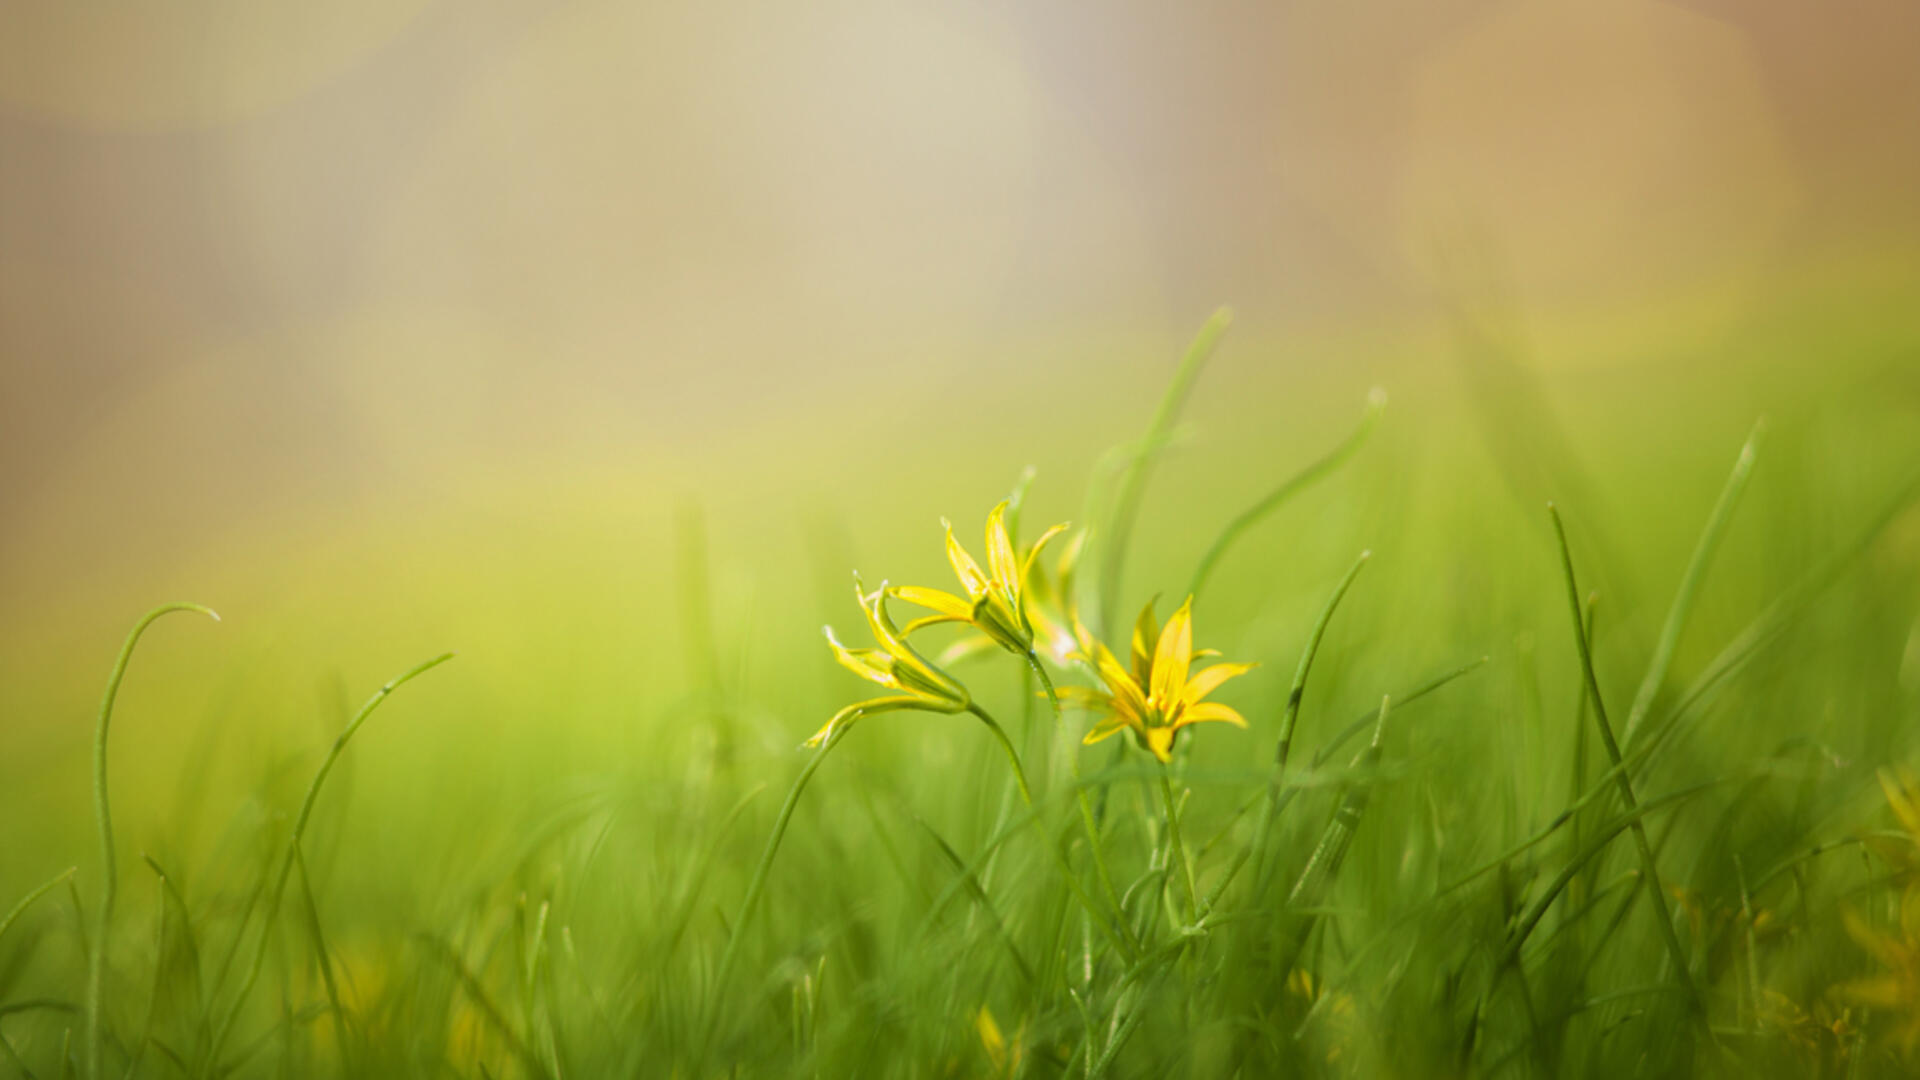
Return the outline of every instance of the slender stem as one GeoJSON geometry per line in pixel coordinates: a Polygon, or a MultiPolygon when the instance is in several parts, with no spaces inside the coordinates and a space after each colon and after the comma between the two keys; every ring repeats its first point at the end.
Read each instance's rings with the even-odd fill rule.
{"type": "MultiPolygon", "coordinates": [[[[1618,771],[1616,778],[1620,797],[1628,814],[1634,815],[1638,807],[1630,778],[1622,766],[1622,755],[1605,708],[1584,626],[1580,596],[1564,527],[1556,507],[1549,502],[1548,508],[1560,546],[1575,637],[1596,726],[1612,766],[1618,771]]],[[[1694,984],[1684,949],[1674,926],[1655,858],[1642,821],[1636,814],[1630,820],[1630,826],[1665,944],[1696,1013],[1704,1022],[1704,1005],[1694,984]]]]}
{"type": "Polygon", "coordinates": [[[1016,783],[1023,800],[1031,808],[1034,802],[1018,752],[1003,729],[986,711],[975,704],[969,706],[969,710],[989,729],[1003,750],[1013,771],[1016,783]]]}
{"type": "Polygon", "coordinates": [[[802,769],[780,809],[766,847],[754,872],[732,926],[732,930],[715,976],[712,995],[696,1046],[699,1056],[704,1057],[718,1019],[719,1004],[735,962],[749,921],[765,885],[772,864],[802,793],[827,756],[851,728],[850,723],[836,729],[802,769]]]}
{"type": "Polygon", "coordinates": [[[1188,924],[1193,924],[1198,919],[1198,902],[1193,869],[1183,844],[1178,803],[1173,791],[1167,768],[1163,764],[1159,771],[1160,787],[1165,809],[1171,858],[1179,864],[1182,870],[1180,877],[1184,889],[1188,924]]]}
{"type": "Polygon", "coordinates": [[[98,1080],[101,1074],[102,1038],[101,1024],[106,956],[112,914],[117,896],[117,869],[107,781],[107,741],[113,706],[136,644],[149,625],[168,613],[187,611],[200,612],[219,622],[219,615],[211,609],[197,604],[177,602],[158,606],[143,616],[129,633],[108,679],[98,714],[93,751],[93,790],[102,861],[102,892],[89,968],[85,1015],[85,1063],[88,1080],[98,1080]]]}

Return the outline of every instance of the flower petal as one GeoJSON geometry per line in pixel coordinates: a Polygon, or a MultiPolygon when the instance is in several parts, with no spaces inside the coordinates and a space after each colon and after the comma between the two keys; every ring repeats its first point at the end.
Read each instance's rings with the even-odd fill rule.
{"type": "Polygon", "coordinates": [[[1148,703],[1139,684],[1120,666],[1116,658],[1103,644],[1095,642],[1094,662],[1097,672],[1111,692],[1117,709],[1136,718],[1143,722],[1148,713],[1148,703]]]}
{"type": "Polygon", "coordinates": [[[1149,686],[1153,661],[1160,633],[1155,607],[1157,602],[1157,597],[1145,605],[1136,620],[1131,641],[1131,661],[1134,677],[1142,688],[1149,686]]]}
{"type": "Polygon", "coordinates": [[[1883,768],[1878,774],[1879,781],[1889,805],[1904,828],[1916,843],[1920,843],[1920,806],[1916,806],[1912,785],[1883,768]]]}
{"type": "Polygon", "coordinates": [[[893,657],[883,650],[871,648],[850,649],[840,643],[830,627],[824,627],[825,634],[836,659],[840,664],[860,677],[884,686],[898,687],[898,682],[893,673],[893,657]]]}
{"type": "Polygon", "coordinates": [[[1148,748],[1160,762],[1166,763],[1171,761],[1171,749],[1178,731],[1177,727],[1148,727],[1142,732],[1148,748]]]}
{"type": "Polygon", "coordinates": [[[962,547],[954,536],[951,522],[943,518],[942,523],[946,530],[946,545],[948,558],[963,588],[970,598],[984,595],[989,583],[988,579],[974,560],[962,547]]]}
{"type": "Polygon", "coordinates": [[[1083,744],[1090,745],[1101,741],[1131,726],[1125,718],[1117,714],[1113,714],[1104,718],[1093,726],[1083,738],[1083,744]]]}
{"type": "Polygon", "coordinates": [[[985,538],[989,573],[993,583],[1016,596],[1019,590],[1019,564],[1004,519],[1009,502],[1002,500],[989,514],[986,525],[985,538]]]}
{"type": "Polygon", "coordinates": [[[1090,707],[1113,708],[1113,699],[1111,695],[1093,688],[1071,685],[1066,685],[1056,688],[1056,696],[1062,701],[1090,707]]]}
{"type": "Polygon", "coordinates": [[[803,744],[810,747],[820,745],[833,735],[835,731],[865,716],[917,707],[922,704],[917,698],[906,696],[893,696],[873,699],[849,705],[838,712],[818,731],[803,744]]]}
{"type": "Polygon", "coordinates": [[[918,631],[930,626],[954,622],[967,622],[968,620],[947,615],[935,614],[911,620],[901,629],[901,635],[909,636],[918,631]]]}
{"type": "Polygon", "coordinates": [[[962,621],[970,621],[972,614],[972,604],[967,600],[942,590],[932,588],[912,586],[903,586],[889,589],[893,596],[906,602],[938,612],[943,615],[962,621]]]}
{"type": "Polygon", "coordinates": [[[1069,525],[1062,523],[1053,526],[1043,532],[1028,549],[1021,566],[1018,581],[1023,587],[1031,580],[1038,557],[1047,544],[1053,539],[1066,531],[1069,525]]]}
{"type": "Polygon", "coordinates": [[[1193,675],[1186,685],[1181,700],[1190,706],[1199,702],[1231,678],[1244,674],[1257,666],[1253,663],[1221,663],[1205,669],[1193,675]]]}
{"type": "Polygon", "coordinates": [[[1222,703],[1206,702],[1188,706],[1177,715],[1172,726],[1179,727],[1197,723],[1212,722],[1225,722],[1244,728],[1248,726],[1244,717],[1234,709],[1222,703]]]}
{"type": "Polygon", "coordinates": [[[1185,687],[1192,654],[1192,599],[1190,595],[1164,627],[1155,649],[1149,689],[1149,699],[1164,710],[1170,710],[1185,687]]]}

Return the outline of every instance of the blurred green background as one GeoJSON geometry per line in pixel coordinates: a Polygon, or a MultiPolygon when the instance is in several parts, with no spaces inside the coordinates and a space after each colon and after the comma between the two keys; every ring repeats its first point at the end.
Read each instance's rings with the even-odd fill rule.
{"type": "MultiPolygon", "coordinates": [[[[951,515],[967,537],[1028,464],[1038,467],[1029,526],[1082,518],[1087,482],[1111,483],[1110,448],[1139,436],[1186,340],[1219,302],[1238,314],[1150,488],[1121,609],[1177,591],[1222,522],[1352,429],[1373,386],[1392,399],[1379,434],[1349,468],[1252,533],[1220,571],[1201,641],[1267,664],[1243,691],[1254,730],[1207,732],[1202,760],[1258,759],[1307,623],[1359,549],[1376,555],[1329,642],[1323,733],[1387,689],[1484,653],[1483,707],[1462,706],[1425,769],[1497,752],[1513,788],[1477,793],[1527,827],[1559,808],[1558,743],[1519,721],[1528,693],[1571,703],[1575,671],[1543,502],[1559,499],[1606,615],[1601,660],[1627,696],[1719,484],[1757,416],[1771,424],[1754,483],[1679,655],[1685,673],[1870,518],[1920,461],[1920,8],[1901,3],[1206,5],[616,4],[47,5],[0,3],[0,855],[0,900],[92,852],[87,776],[92,709],[124,628],[156,601],[199,600],[226,621],[160,623],[133,662],[112,745],[122,852],[214,865],[290,804],[344,715],[387,677],[446,648],[461,656],[395,700],[364,735],[329,802],[329,897],[358,926],[413,925],[485,883],[586,792],[624,806],[636,849],[674,842],[669,790],[725,760],[784,776],[792,748],[856,690],[820,644],[820,623],[858,632],[845,575],[944,584],[937,518],[951,515]]],[[[1906,511],[1869,554],[1874,569],[1798,657],[1854,652],[1805,720],[1872,812],[1871,767],[1904,756],[1920,696],[1920,516],[1906,511]]],[[[927,738],[942,717],[878,719],[845,753],[882,773],[987,768],[986,748],[927,738]]],[[[1717,736],[1740,751],[1783,733],[1729,721],[1717,736]]]]}

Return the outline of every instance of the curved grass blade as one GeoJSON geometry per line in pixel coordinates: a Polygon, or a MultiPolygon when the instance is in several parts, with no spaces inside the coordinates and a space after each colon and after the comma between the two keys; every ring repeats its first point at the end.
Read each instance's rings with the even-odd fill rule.
{"type": "Polygon", "coordinates": [[[107,741],[114,703],[137,642],[149,626],[164,615],[177,612],[197,612],[220,622],[220,616],[210,608],[189,602],[173,602],[153,608],[137,622],[125,640],[106,685],[98,714],[93,750],[93,790],[102,861],[102,890],[87,981],[83,1054],[88,1080],[100,1080],[103,1045],[101,1025],[106,957],[110,925],[118,888],[117,867],[107,780],[107,741]]]}
{"type": "Polygon", "coordinates": [[[944,857],[951,865],[980,909],[985,914],[1006,947],[1025,983],[1030,987],[1035,985],[1035,976],[1032,968],[1013,939],[997,909],[978,878],[959,854],[925,819],[914,814],[914,819],[934,842],[944,857]]]}
{"type": "Polygon", "coordinates": [[[1642,775],[1658,751],[1715,692],[1781,634],[1801,612],[1867,550],[1892,521],[1920,495],[1920,472],[1904,483],[1852,541],[1828,557],[1775,600],[1726,645],[1682,695],[1662,721],[1631,752],[1642,775]]]}
{"type": "MultiPolygon", "coordinates": [[[[1317,908],[1322,904],[1327,886],[1343,861],[1359,822],[1371,798],[1372,786],[1369,782],[1352,786],[1341,798],[1338,808],[1288,897],[1288,907],[1317,908]]],[[[1385,726],[1391,709],[1391,696],[1384,696],[1381,701],[1370,744],[1362,751],[1356,766],[1364,769],[1378,763],[1385,726]]]]}
{"type": "Polygon", "coordinates": [[[4,917],[0,917],[0,940],[4,940],[5,934],[33,903],[55,888],[73,878],[77,871],[77,867],[69,867],[40,886],[30,891],[8,911],[4,917]]]}
{"type": "Polygon", "coordinates": [[[1739,454],[1686,567],[1620,736],[1622,744],[1630,747],[1666,678],[1670,665],[1708,567],[1749,479],[1766,423],[1763,418],[1755,424],[1739,454]]]}
{"type": "MultiPolygon", "coordinates": [[[[1622,754],[1608,718],[1585,632],[1583,613],[1579,590],[1563,523],[1556,507],[1549,502],[1548,509],[1559,545],[1575,637],[1597,729],[1612,766],[1617,771],[1616,780],[1621,801],[1630,814],[1638,808],[1631,781],[1623,769],[1622,754]]],[[[1645,828],[1639,817],[1634,815],[1629,824],[1653,900],[1664,943],[1676,968],[1676,975],[1686,986],[1698,1021],[1704,1023],[1706,1019],[1704,1004],[1694,983],[1684,948],[1673,925],[1665,891],[1645,828]]]]}
{"type": "Polygon", "coordinates": [[[332,744],[307,789],[290,834],[288,845],[268,896],[256,947],[248,969],[227,1011],[214,1031],[208,1053],[199,1070],[203,1076],[217,1068],[221,1051],[261,972],[272,935],[275,919],[298,854],[300,845],[322,786],[347,744],[372,714],[395,690],[428,671],[454,658],[456,654],[448,652],[420,664],[386,683],[371,696],[332,744]]]}
{"type": "Polygon", "coordinates": [[[1299,659],[1284,709],[1266,808],[1256,829],[1253,849],[1259,871],[1256,875],[1257,895],[1263,895],[1270,881],[1272,871],[1267,862],[1267,844],[1273,822],[1281,809],[1281,783],[1288,760],[1307,679],[1333,614],[1371,555],[1371,551],[1363,551],[1332,593],[1312,629],[1299,659]]]}
{"type": "Polygon", "coordinates": [[[1188,593],[1195,596],[1201,593],[1215,566],[1229,548],[1248,530],[1289,501],[1292,497],[1331,473],[1353,456],[1365,443],[1377,426],[1386,404],[1386,392],[1376,387],[1369,395],[1367,408],[1359,425],[1343,442],[1287,479],[1227,524],[1203,555],[1193,575],[1188,593]]]}
{"type": "Polygon", "coordinates": [[[1233,318],[1231,310],[1222,306],[1213,313],[1189,345],[1121,479],[1108,536],[1109,541],[1102,564],[1098,595],[1099,609],[1103,620],[1115,606],[1125,557],[1150,468],[1198,376],[1233,318]]]}

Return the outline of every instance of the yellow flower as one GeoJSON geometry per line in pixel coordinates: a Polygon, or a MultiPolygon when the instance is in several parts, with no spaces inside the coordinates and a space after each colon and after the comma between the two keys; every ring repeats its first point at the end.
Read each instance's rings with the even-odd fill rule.
{"type": "MultiPolygon", "coordinates": [[[[1084,742],[1092,744],[1125,729],[1132,729],[1159,761],[1168,762],[1179,729],[1195,723],[1218,721],[1246,727],[1246,721],[1233,707],[1203,700],[1225,682],[1254,668],[1253,664],[1221,663],[1191,674],[1193,660],[1219,655],[1211,650],[1196,652],[1193,648],[1191,596],[1161,629],[1157,624],[1152,601],[1147,604],[1137,621],[1131,645],[1132,670],[1125,669],[1102,643],[1093,642],[1093,655],[1079,657],[1092,665],[1106,690],[1069,687],[1062,694],[1108,714],[1087,733],[1084,742]]],[[[1078,632],[1090,641],[1083,628],[1078,632]]]]}
{"type": "Polygon", "coordinates": [[[1018,1072],[1024,1056],[1026,1029],[1024,1021],[1010,1044],[987,1006],[982,1005],[975,1015],[976,1030],[996,1076],[1011,1076],[1018,1072]]]}
{"type": "Polygon", "coordinates": [[[1920,867],[1920,796],[1913,775],[1905,769],[1897,774],[1883,770],[1878,776],[1885,796],[1905,835],[1905,843],[1884,840],[1872,846],[1896,866],[1896,880],[1905,878],[1908,883],[1902,893],[1897,932],[1879,930],[1850,909],[1842,909],[1843,922],[1850,936],[1878,961],[1884,971],[1877,975],[1844,984],[1840,989],[1843,996],[1856,1003],[1891,1013],[1898,1019],[1895,1035],[1904,1056],[1912,1057],[1920,1041],[1920,881],[1914,878],[1920,867]]]}
{"type": "Polygon", "coordinates": [[[1000,646],[1022,657],[1032,654],[1033,632],[1024,601],[1024,583],[1033,561],[1045,544],[1067,528],[1061,524],[1047,530],[1028,550],[1024,559],[1017,558],[1004,519],[1009,502],[1002,500],[989,515],[986,528],[987,568],[984,572],[954,536],[951,523],[944,518],[947,554],[964,591],[965,597],[934,588],[904,586],[890,590],[893,596],[936,612],[907,624],[906,633],[937,623],[958,622],[971,624],[1000,646]]]}
{"type": "Polygon", "coordinates": [[[856,575],[854,584],[856,600],[860,604],[879,647],[848,649],[837,640],[831,627],[823,628],[838,662],[861,677],[899,693],[852,704],[838,712],[806,742],[810,746],[820,745],[841,727],[864,716],[904,709],[918,709],[944,713],[958,713],[967,709],[972,701],[965,687],[925,659],[906,642],[903,632],[896,627],[885,608],[886,585],[868,595],[856,575]]]}
{"type": "Polygon", "coordinates": [[[1920,1041],[1920,890],[1909,888],[1904,896],[1898,933],[1879,930],[1851,910],[1842,908],[1843,922],[1850,936],[1879,962],[1884,970],[1880,974],[1844,984],[1840,989],[1841,995],[1854,1003],[1885,1011],[1897,1018],[1895,1036],[1903,1055],[1911,1057],[1920,1041]]]}

